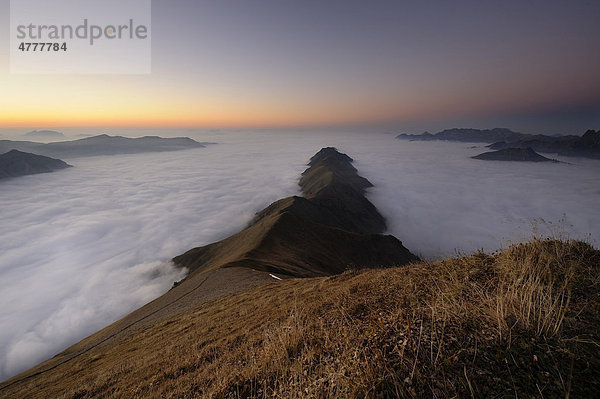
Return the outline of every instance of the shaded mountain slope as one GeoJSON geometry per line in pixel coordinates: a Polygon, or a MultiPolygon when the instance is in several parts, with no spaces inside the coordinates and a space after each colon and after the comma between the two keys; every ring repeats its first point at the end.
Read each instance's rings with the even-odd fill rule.
{"type": "Polygon", "coordinates": [[[256,270],[297,277],[308,277],[340,273],[347,269],[366,267],[379,267],[401,265],[417,259],[393,236],[359,234],[313,222],[302,217],[289,210],[279,213],[275,213],[263,218],[245,230],[220,242],[191,250],[173,259],[176,264],[196,272],[203,272],[223,267],[249,267],[256,270]]]}
{"type": "Polygon", "coordinates": [[[259,213],[249,227],[237,234],[219,242],[191,250],[173,259],[176,264],[190,269],[192,273],[210,270],[221,267],[240,266],[297,277],[307,277],[339,273],[349,268],[395,266],[418,260],[395,237],[376,234],[385,230],[385,222],[372,203],[364,197],[366,188],[371,186],[370,182],[357,174],[356,169],[351,165],[352,159],[332,148],[324,148],[311,158],[308,169],[303,173],[299,183],[305,197],[291,197],[275,202],[259,213]]]}
{"type": "Polygon", "coordinates": [[[375,234],[382,233],[387,229],[384,218],[378,212],[373,204],[365,198],[365,192],[367,188],[372,187],[371,183],[363,177],[358,175],[357,170],[350,164],[354,161],[345,154],[341,154],[333,148],[324,148],[311,158],[308,169],[303,173],[299,183],[304,197],[328,211],[337,219],[340,227],[350,231],[367,234],[375,234]]]}
{"type": "Polygon", "coordinates": [[[353,232],[365,234],[376,234],[384,232],[386,228],[385,220],[370,201],[365,198],[365,190],[373,185],[368,180],[358,175],[356,169],[351,165],[352,159],[345,154],[341,154],[332,148],[324,148],[311,158],[308,169],[302,173],[299,183],[304,197],[293,196],[275,202],[263,210],[259,212],[252,223],[258,223],[261,219],[274,214],[289,212],[307,220],[353,232]]]}
{"type": "Polygon", "coordinates": [[[537,153],[530,147],[526,148],[508,148],[496,151],[483,153],[472,157],[474,159],[485,160],[506,161],[529,162],[559,162],[559,161],[547,158],[537,153]]]}
{"type": "Polygon", "coordinates": [[[105,134],[76,140],[48,143],[47,144],[25,141],[0,140],[0,152],[15,149],[22,151],[31,152],[52,157],[64,158],[106,155],[131,154],[149,152],[174,151],[194,148],[201,148],[205,146],[205,143],[200,143],[187,137],[169,138],[163,138],[155,136],[148,136],[137,138],[130,138],[119,136],[109,136],[105,134]]]}
{"type": "Polygon", "coordinates": [[[191,309],[140,330],[111,345],[98,346],[67,363],[25,381],[0,384],[0,396],[11,398],[108,398],[127,397],[202,398],[269,397],[295,398],[304,397],[567,397],[580,398],[595,397],[600,389],[600,352],[596,349],[600,338],[600,252],[583,243],[570,241],[534,240],[528,243],[515,245],[492,255],[480,253],[433,263],[417,263],[400,268],[354,271],[335,276],[275,281],[191,309]]]}
{"type": "Polygon", "coordinates": [[[66,168],[71,167],[71,166],[61,160],[29,153],[23,152],[16,150],[12,150],[8,152],[0,155],[0,179],[5,178],[16,177],[34,174],[47,173],[66,168]]]}

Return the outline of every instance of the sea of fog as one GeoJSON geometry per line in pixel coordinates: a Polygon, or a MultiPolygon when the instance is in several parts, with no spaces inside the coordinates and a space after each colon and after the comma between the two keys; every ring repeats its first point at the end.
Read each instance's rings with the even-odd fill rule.
{"type": "Polygon", "coordinates": [[[168,260],[190,248],[216,241],[242,229],[256,212],[278,198],[298,193],[297,181],[309,158],[323,146],[334,146],[354,158],[358,171],[375,185],[367,195],[387,219],[390,233],[398,237],[411,251],[423,257],[433,259],[481,249],[492,250],[529,237],[533,231],[585,239],[597,246],[600,235],[600,161],[563,158],[570,164],[492,162],[469,159],[486,148],[463,143],[401,141],[388,134],[204,132],[191,135],[198,140],[217,143],[204,148],[175,152],[67,159],[75,168],[52,173],[0,181],[0,303],[0,379],[5,379],[49,357],[167,291],[186,272],[176,269],[168,260]]]}

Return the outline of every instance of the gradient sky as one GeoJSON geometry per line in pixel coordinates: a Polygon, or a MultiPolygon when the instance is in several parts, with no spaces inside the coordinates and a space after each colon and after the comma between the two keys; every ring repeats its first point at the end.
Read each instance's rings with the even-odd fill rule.
{"type": "Polygon", "coordinates": [[[225,1],[157,0],[152,2],[152,75],[96,75],[62,76],[9,74],[8,44],[9,0],[0,0],[1,35],[0,56],[0,127],[39,128],[68,127],[270,127],[372,126],[414,132],[458,126],[473,127],[503,126],[534,133],[581,133],[589,128],[600,128],[600,1],[530,1],[429,1],[279,0],[225,1]]]}

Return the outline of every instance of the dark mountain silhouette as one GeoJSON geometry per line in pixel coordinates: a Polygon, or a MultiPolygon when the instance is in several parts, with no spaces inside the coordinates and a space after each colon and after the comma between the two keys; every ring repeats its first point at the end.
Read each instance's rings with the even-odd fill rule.
{"type": "Polygon", "coordinates": [[[483,129],[455,128],[444,130],[435,134],[427,132],[418,135],[406,134],[400,134],[395,138],[416,141],[433,141],[437,140],[465,142],[493,143],[488,148],[495,150],[514,148],[531,148],[535,151],[545,153],[555,153],[561,155],[579,157],[600,158],[600,131],[589,130],[582,136],[567,135],[563,136],[534,135],[515,132],[505,128],[483,129]]]}
{"type": "Polygon", "coordinates": [[[546,136],[533,136],[514,141],[500,141],[487,146],[491,149],[497,150],[509,148],[532,148],[536,151],[546,153],[553,153],[566,156],[600,158],[600,131],[588,130],[582,137],[572,136],[564,136],[557,140],[556,138],[550,139],[546,136]]]}
{"type": "Polygon", "coordinates": [[[28,140],[40,140],[44,141],[49,140],[63,140],[66,136],[62,133],[57,131],[49,130],[36,130],[23,134],[22,137],[28,140]]]}
{"type": "Polygon", "coordinates": [[[130,138],[119,136],[109,136],[105,134],[71,141],[56,142],[47,144],[22,141],[0,140],[0,152],[4,152],[12,149],[39,154],[47,156],[60,158],[81,157],[103,155],[130,154],[149,152],[153,152],[172,151],[204,147],[206,143],[200,143],[187,137],[169,138],[163,138],[156,136],[148,136],[137,138],[130,138]]]}
{"type": "Polygon", "coordinates": [[[547,158],[537,153],[530,147],[526,148],[508,148],[496,151],[483,153],[471,158],[476,159],[485,160],[508,161],[533,162],[559,162],[559,161],[547,158]]]}
{"type": "Polygon", "coordinates": [[[531,137],[531,135],[515,132],[505,128],[484,129],[460,128],[453,128],[451,129],[447,129],[434,134],[427,132],[418,135],[406,134],[401,134],[395,137],[401,139],[406,139],[416,141],[429,141],[440,140],[449,141],[472,142],[490,143],[500,141],[516,141],[527,137],[531,137]]]}
{"type": "Polygon", "coordinates": [[[27,175],[53,172],[53,171],[70,167],[71,166],[61,160],[29,153],[23,152],[16,150],[12,150],[0,155],[0,179],[4,178],[24,176],[27,175]]]}
{"type": "Polygon", "coordinates": [[[526,134],[513,131],[505,128],[483,129],[461,128],[453,128],[444,130],[434,134],[427,132],[418,135],[406,134],[401,134],[395,137],[398,139],[407,139],[413,141],[433,141],[438,140],[447,141],[470,142],[484,143],[505,142],[510,143],[517,142],[521,140],[538,140],[548,142],[559,142],[578,138],[578,136],[559,136],[537,135],[526,134]]]}

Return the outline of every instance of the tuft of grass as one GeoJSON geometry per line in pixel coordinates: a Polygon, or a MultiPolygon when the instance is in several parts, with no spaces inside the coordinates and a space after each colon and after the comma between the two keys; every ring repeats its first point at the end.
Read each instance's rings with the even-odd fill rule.
{"type": "Polygon", "coordinates": [[[599,275],[590,274],[589,261],[598,261],[593,247],[581,242],[536,238],[532,242],[512,246],[498,256],[496,261],[498,277],[498,286],[494,293],[497,309],[497,317],[500,333],[509,330],[517,324],[531,331],[537,336],[551,337],[557,335],[560,331],[568,311],[574,289],[585,290],[586,286],[598,285],[599,275]]]}
{"type": "Polygon", "coordinates": [[[600,389],[600,252],[583,242],[536,238],[494,254],[478,253],[433,263],[418,263],[398,268],[352,271],[337,276],[272,282],[252,290],[232,295],[148,328],[107,347],[99,347],[66,364],[0,392],[5,397],[113,398],[117,397],[216,398],[434,397],[593,397],[600,389]]]}

